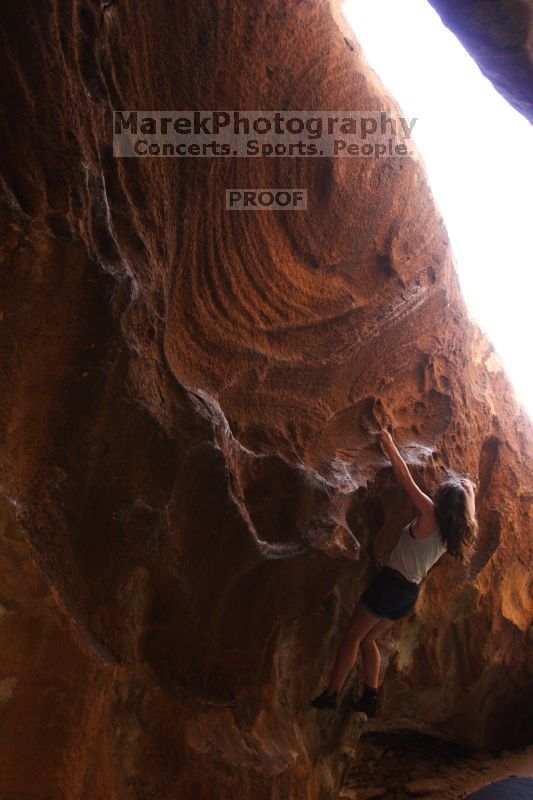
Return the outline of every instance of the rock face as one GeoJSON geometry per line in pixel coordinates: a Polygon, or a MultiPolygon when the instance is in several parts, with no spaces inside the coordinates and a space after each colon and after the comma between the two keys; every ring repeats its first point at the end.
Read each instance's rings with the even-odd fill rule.
{"type": "Polygon", "coordinates": [[[384,649],[384,717],[473,746],[512,746],[530,738],[531,610],[532,425],[519,408],[490,344],[468,318],[461,297],[444,225],[434,205],[421,159],[114,159],[112,152],[111,109],[394,108],[334,7],[325,2],[87,2],[7,2],[0,7],[4,146],[0,152],[2,250],[1,371],[0,799],[39,800],[220,798],[329,798],[335,796],[361,726],[342,715],[328,721],[308,705],[327,675],[348,614],[411,511],[372,435],[379,423],[392,422],[399,445],[420,482],[431,491],[449,465],[480,475],[478,554],[469,572],[447,559],[426,580],[415,612],[390,630],[384,649]],[[309,211],[296,214],[224,212],[226,186],[307,186],[309,211]]]}
{"type": "Polygon", "coordinates": [[[454,32],[468,51],[477,62],[481,70],[507,100],[533,123],[533,0],[437,0],[429,0],[446,26],[454,32]]]}

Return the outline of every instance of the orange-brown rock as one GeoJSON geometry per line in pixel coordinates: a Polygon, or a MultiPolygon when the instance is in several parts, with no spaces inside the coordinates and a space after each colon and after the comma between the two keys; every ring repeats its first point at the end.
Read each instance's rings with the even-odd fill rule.
{"type": "Polygon", "coordinates": [[[0,571],[0,800],[149,800],[255,798],[324,800],[336,796],[363,723],[342,715],[327,720],[308,705],[327,675],[346,619],[382,557],[410,510],[373,435],[379,422],[390,422],[416,477],[429,492],[449,465],[480,474],[480,539],[476,561],[469,573],[449,559],[428,576],[415,612],[391,630],[384,649],[384,718],[476,747],[512,746],[531,737],[531,422],[519,408],[490,344],[468,318],[461,298],[445,228],[432,198],[421,159],[114,159],[112,152],[111,109],[366,109],[396,108],[367,64],[337,8],[327,2],[182,2],[5,1],[0,8],[3,147],[0,154],[2,204],[0,474],[3,520],[0,571]],[[226,213],[223,194],[228,186],[306,186],[309,211],[297,213],[226,213]]]}

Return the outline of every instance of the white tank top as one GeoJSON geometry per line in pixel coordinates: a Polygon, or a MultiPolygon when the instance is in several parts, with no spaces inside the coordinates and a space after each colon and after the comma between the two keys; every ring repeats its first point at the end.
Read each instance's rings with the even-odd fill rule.
{"type": "Polygon", "coordinates": [[[386,563],[401,573],[409,580],[419,584],[428,571],[447,549],[446,544],[441,541],[439,527],[427,537],[420,539],[414,537],[410,529],[414,519],[404,527],[404,528],[386,563]]]}

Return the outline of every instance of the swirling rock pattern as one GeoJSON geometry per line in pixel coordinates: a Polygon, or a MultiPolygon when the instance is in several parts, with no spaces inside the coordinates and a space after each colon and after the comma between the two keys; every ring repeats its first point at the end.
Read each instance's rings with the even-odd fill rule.
{"type": "Polygon", "coordinates": [[[324,0],[248,3],[199,0],[193,3],[76,0],[18,3],[8,0],[0,8],[4,145],[0,153],[2,250],[1,555],[0,799],[4,800],[229,798],[334,798],[362,725],[344,714],[324,722],[307,703],[320,688],[353,605],[411,512],[375,439],[378,424],[393,423],[398,443],[421,483],[430,491],[449,465],[480,474],[480,544],[470,574],[445,561],[425,583],[416,611],[391,630],[384,647],[384,717],[473,746],[511,745],[530,737],[531,505],[532,424],[520,410],[490,344],[466,316],[446,234],[419,157],[393,160],[115,159],[112,154],[111,109],[278,108],[395,109],[334,6],[324,0]],[[223,209],[226,186],[307,186],[310,211],[297,214],[229,214],[223,209]]]}

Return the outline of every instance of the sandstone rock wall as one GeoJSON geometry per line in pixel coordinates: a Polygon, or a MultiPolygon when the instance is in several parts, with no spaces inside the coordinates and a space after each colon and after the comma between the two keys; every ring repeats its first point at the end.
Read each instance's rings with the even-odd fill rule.
{"type": "Polygon", "coordinates": [[[351,608],[411,511],[372,435],[379,423],[390,422],[418,479],[430,491],[449,465],[480,474],[480,543],[470,574],[449,560],[431,573],[414,614],[392,629],[384,645],[385,718],[477,747],[510,746],[530,738],[531,614],[531,423],[518,406],[490,344],[467,318],[445,229],[419,158],[382,160],[114,159],[112,152],[111,109],[288,108],[395,109],[339,15],[328,2],[90,2],[86,0],[15,3],[10,0],[0,7],[3,148],[0,152],[2,204],[0,471],[2,514],[0,606],[0,800],[232,798],[334,798],[360,726],[341,717],[326,724],[307,703],[323,682],[351,608]],[[299,214],[227,214],[223,191],[230,185],[307,186],[310,211],[299,214]]]}

